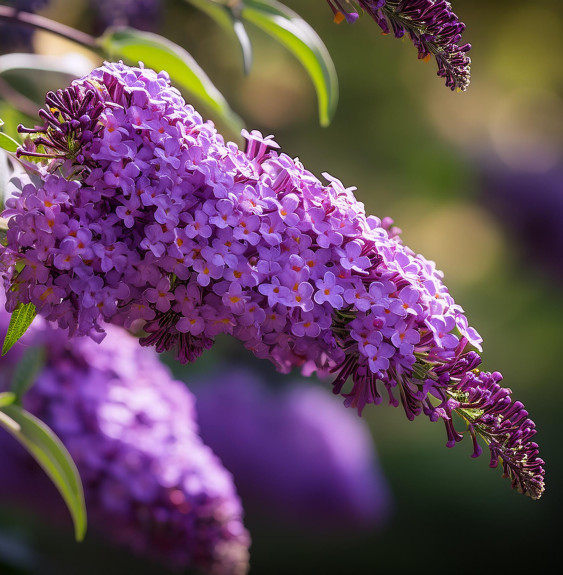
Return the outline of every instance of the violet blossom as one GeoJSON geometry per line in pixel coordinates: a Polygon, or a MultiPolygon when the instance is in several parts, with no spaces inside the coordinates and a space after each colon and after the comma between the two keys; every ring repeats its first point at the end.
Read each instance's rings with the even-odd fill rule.
{"type": "MultiPolygon", "coordinates": [[[[91,527],[115,543],[126,546],[135,552],[175,568],[190,568],[217,575],[240,575],[247,572],[249,536],[242,523],[242,508],[230,474],[199,436],[192,394],[183,383],[174,380],[152,351],[139,347],[136,340],[119,327],[107,326],[107,336],[100,346],[88,338],[69,339],[60,331],[38,321],[3,359],[0,368],[0,391],[8,389],[13,371],[24,351],[32,346],[43,346],[46,350],[46,363],[24,400],[24,406],[53,429],[68,449],[80,472],[91,527]]],[[[0,492],[18,495],[50,516],[65,513],[60,498],[43,497],[48,480],[23,449],[2,432],[3,467],[0,476],[0,492]]],[[[5,331],[10,316],[2,309],[0,313],[0,327],[5,331]]]]}
{"type": "MultiPolygon", "coordinates": [[[[433,56],[438,66],[437,75],[445,79],[445,85],[452,90],[465,91],[470,83],[470,67],[471,61],[467,54],[472,45],[460,43],[465,26],[452,11],[450,3],[445,0],[356,0],[356,4],[376,21],[384,34],[392,33],[397,38],[401,38],[407,33],[418,52],[418,58],[427,61],[433,56]]],[[[351,9],[349,0],[327,0],[335,16],[335,22],[339,23],[345,20],[349,23],[355,23],[359,14],[351,9]]]]}
{"type": "MultiPolygon", "coordinates": [[[[47,96],[49,107],[43,114],[44,122],[18,151],[19,158],[32,157],[38,176],[12,178],[4,218],[8,218],[7,247],[0,252],[0,265],[8,297],[7,308],[10,312],[20,303],[33,302],[39,314],[75,335],[104,336],[104,321],[146,331],[140,343],[162,352],[174,348],[180,362],[194,361],[223,332],[241,340],[257,357],[268,359],[283,373],[299,366],[304,374],[336,375],[333,390],[361,413],[366,404],[382,403],[381,386],[387,391],[391,405],[402,404],[409,419],[423,413],[452,425],[448,409],[435,410],[435,403],[457,398],[469,372],[478,366],[482,340],[449,293],[436,266],[404,245],[391,219],[368,216],[351,189],[327,173],[325,185],[296,160],[279,151],[274,140],[255,131],[242,133],[248,143],[246,153],[224,139],[171,87],[166,73],[107,63],[68,88],[47,96]],[[134,215],[116,211],[121,206],[130,205],[135,194],[134,215]],[[65,259],[77,256],[80,260],[70,268],[65,259]],[[244,237],[245,225],[254,235],[251,242],[244,237]],[[79,244],[72,241],[83,230],[79,244]]],[[[521,474],[514,484],[523,492],[538,498],[543,490],[543,472],[536,445],[515,429],[521,439],[514,447],[536,464],[513,467],[521,474]]],[[[461,407],[452,409],[494,450],[493,436],[461,407]]],[[[506,406],[496,406],[491,395],[495,423],[505,430],[506,406]]],[[[472,383],[490,388],[486,375],[472,383]]],[[[534,425],[527,419],[517,422],[527,429],[534,425]]]]}

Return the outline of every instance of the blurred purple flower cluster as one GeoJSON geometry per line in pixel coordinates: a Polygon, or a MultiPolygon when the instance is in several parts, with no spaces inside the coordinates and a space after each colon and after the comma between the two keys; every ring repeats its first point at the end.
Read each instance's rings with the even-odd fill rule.
{"type": "Polygon", "coordinates": [[[390,497],[389,490],[375,458],[375,448],[367,425],[348,411],[342,409],[337,400],[320,387],[303,382],[288,382],[278,388],[265,385],[263,380],[247,369],[236,368],[228,372],[222,371],[194,382],[193,389],[197,399],[198,420],[201,435],[232,473],[246,511],[260,513],[270,521],[281,522],[316,529],[338,529],[355,530],[372,528],[384,523],[390,512],[390,497]]]}
{"type": "MultiPolygon", "coordinates": [[[[33,29],[28,27],[19,25],[12,23],[6,23],[0,22],[0,53],[8,52],[12,52],[16,50],[29,50],[31,46],[31,41],[33,34],[33,29]]],[[[9,0],[3,3],[12,6],[18,10],[29,12],[35,12],[44,8],[50,3],[50,0],[9,0]]]]}
{"type": "Polygon", "coordinates": [[[558,282],[563,282],[563,267],[561,263],[561,254],[563,250],[563,162],[560,162],[549,169],[541,172],[528,172],[508,167],[498,160],[494,164],[490,158],[480,166],[481,176],[481,190],[482,200],[498,218],[499,224],[507,229],[512,239],[524,252],[526,265],[535,266],[542,269],[548,277],[558,282]]]}
{"type": "MultiPolygon", "coordinates": [[[[162,8],[162,0],[89,0],[87,22],[88,27],[97,33],[101,33],[111,26],[129,26],[144,30],[153,30],[158,26],[162,8]]],[[[34,28],[12,22],[8,24],[0,22],[0,52],[12,52],[18,50],[31,50],[31,44],[34,28]]],[[[19,11],[34,13],[45,8],[50,4],[52,0],[9,0],[3,3],[12,6],[19,11]]]]}
{"type": "MultiPolygon", "coordinates": [[[[350,377],[354,385],[344,394],[346,405],[361,409],[383,401],[376,384],[381,381],[393,406],[402,403],[409,420],[422,413],[453,425],[447,403],[470,392],[458,390],[470,379],[479,388],[481,381],[470,376],[481,360],[468,346],[480,349],[481,339],[451,296],[434,264],[403,245],[391,220],[367,216],[351,190],[326,173],[326,186],[297,161],[280,152],[272,137],[244,131],[246,153],[224,140],[170,85],[166,74],[108,63],[63,91],[48,95],[44,127],[23,132],[37,132],[17,154],[44,158],[45,163],[32,165],[39,175],[14,180],[4,216],[9,218],[8,245],[0,255],[10,311],[20,302],[32,302],[43,316],[73,333],[103,338],[103,320],[145,329],[142,345],[154,345],[159,352],[175,348],[180,361],[193,361],[223,332],[237,337],[257,356],[271,360],[281,372],[299,366],[305,374],[337,372],[333,390],[339,394],[350,377]],[[430,401],[432,395],[441,402],[438,408],[430,401]]],[[[543,474],[530,476],[524,473],[515,483],[524,492],[537,496],[543,489],[543,474]]],[[[492,395],[489,399],[499,426],[508,417],[492,395]]],[[[480,424],[473,425],[492,449],[495,442],[480,424]]],[[[535,450],[524,439],[516,447],[531,454],[535,450]]],[[[474,412],[456,410],[471,425],[474,412]]]]}
{"type": "MultiPolygon", "coordinates": [[[[407,33],[417,50],[419,59],[428,60],[434,55],[438,66],[437,75],[445,79],[446,86],[453,90],[466,90],[470,81],[470,60],[466,53],[471,49],[471,44],[461,44],[461,39],[465,26],[451,10],[451,4],[445,0],[356,0],[357,4],[377,22],[384,34],[388,34],[392,31],[396,38],[401,38],[407,33]]],[[[343,5],[349,4],[348,0],[326,0],[335,14],[335,21],[340,22],[345,19],[351,24],[357,20],[358,14],[343,5]]]]}
{"type": "MultiPolygon", "coordinates": [[[[86,337],[70,341],[64,334],[39,322],[26,334],[25,339],[4,357],[0,369],[0,391],[8,388],[12,371],[27,346],[45,346],[47,362],[24,401],[24,406],[52,428],[69,450],[81,474],[91,526],[114,541],[170,566],[195,568],[217,575],[243,574],[247,572],[249,536],[242,523],[242,508],[230,474],[198,435],[193,397],[182,382],[174,381],[154,353],[139,347],[136,339],[117,327],[108,326],[106,340],[99,346],[86,337]]],[[[47,481],[35,466],[25,469],[32,460],[3,434],[1,447],[14,451],[9,456],[3,455],[2,492],[34,499],[51,514],[63,508],[58,498],[41,502],[41,488],[37,492],[38,478],[47,481]]],[[[9,315],[0,310],[0,328],[6,331],[9,315]]]]}
{"type": "Polygon", "coordinates": [[[93,26],[98,32],[102,32],[107,28],[111,26],[128,26],[143,30],[154,30],[158,25],[163,7],[164,2],[161,0],[90,0],[90,6],[94,16],[93,26]]]}

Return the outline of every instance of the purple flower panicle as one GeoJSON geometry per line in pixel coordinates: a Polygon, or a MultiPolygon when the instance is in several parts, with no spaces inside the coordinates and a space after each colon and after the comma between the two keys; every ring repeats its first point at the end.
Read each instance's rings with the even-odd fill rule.
{"type": "MultiPolygon", "coordinates": [[[[471,44],[461,44],[461,37],[466,27],[451,10],[451,4],[445,0],[357,0],[357,4],[377,22],[384,34],[393,33],[396,38],[401,38],[407,33],[417,50],[419,59],[427,61],[434,55],[438,66],[437,75],[445,79],[446,86],[452,90],[465,91],[470,83],[470,67],[471,61],[467,53],[471,48],[471,44]]],[[[327,0],[335,15],[335,20],[338,24],[345,19],[350,23],[356,22],[358,15],[342,5],[348,2],[336,0],[327,0]]]]}
{"type": "MultiPolygon", "coordinates": [[[[481,339],[451,296],[434,264],[405,246],[391,220],[366,215],[363,204],[340,181],[327,174],[324,185],[298,161],[280,152],[274,140],[257,132],[242,131],[248,145],[245,153],[223,139],[170,85],[167,74],[108,63],[71,86],[83,97],[95,88],[104,106],[89,141],[81,141],[79,155],[43,160],[41,179],[13,179],[4,217],[9,218],[6,247],[0,257],[10,311],[20,302],[32,302],[42,316],[75,334],[103,337],[105,320],[147,332],[141,344],[154,345],[159,352],[175,348],[180,361],[194,361],[222,332],[236,337],[258,357],[271,360],[282,373],[299,366],[304,373],[336,374],[334,390],[361,413],[366,404],[382,403],[381,388],[385,389],[393,406],[401,403],[410,419],[426,411],[429,392],[439,398],[476,363],[467,359],[470,347],[480,350],[481,339]]],[[[49,154],[43,131],[37,136],[49,154]]],[[[35,146],[30,138],[26,151],[35,146]]]]}
{"type": "MultiPolygon", "coordinates": [[[[167,370],[150,350],[140,348],[136,340],[119,327],[107,326],[107,339],[99,346],[88,338],[68,339],[63,333],[38,322],[26,334],[26,345],[45,345],[47,362],[34,385],[25,397],[24,406],[51,427],[67,447],[79,470],[83,483],[90,524],[104,536],[141,554],[176,568],[191,568],[218,575],[241,575],[247,572],[249,536],[243,525],[241,505],[230,474],[198,435],[193,396],[183,383],[173,380],[167,370]]],[[[11,478],[9,493],[19,492],[26,502],[33,501],[51,517],[63,509],[57,498],[44,501],[42,488],[48,481],[18,445],[18,451],[4,458],[0,484],[4,492],[11,478]]],[[[11,373],[25,345],[17,344],[2,361],[0,369],[0,391],[8,387],[11,373]]],[[[4,332],[8,324],[8,314],[0,310],[0,324],[4,332]]],[[[3,435],[1,448],[15,446],[3,435]]]]}

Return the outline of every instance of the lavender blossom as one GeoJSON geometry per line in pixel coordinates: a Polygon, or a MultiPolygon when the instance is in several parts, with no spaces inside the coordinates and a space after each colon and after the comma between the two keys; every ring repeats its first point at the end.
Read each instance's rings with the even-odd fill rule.
{"type": "Polygon", "coordinates": [[[270,388],[254,374],[241,368],[208,376],[194,384],[201,435],[232,473],[246,510],[255,508],[271,520],[310,526],[317,530],[331,528],[355,530],[381,525],[387,518],[390,506],[388,488],[375,460],[375,449],[367,425],[347,411],[341,409],[336,400],[322,388],[301,382],[270,388]]]}
{"type": "MultiPolygon", "coordinates": [[[[48,424],[66,445],[78,467],[83,482],[90,524],[114,542],[171,566],[196,568],[212,574],[241,574],[247,571],[249,537],[242,523],[242,509],[230,475],[199,436],[195,417],[193,396],[181,382],[175,381],[151,351],[140,348],[135,339],[116,326],[108,326],[106,340],[99,346],[86,337],[69,341],[62,333],[39,322],[26,335],[26,345],[44,345],[47,349],[47,361],[34,386],[25,397],[25,407],[48,424]]],[[[15,452],[3,457],[3,470],[0,476],[0,491],[4,491],[11,477],[10,493],[20,490],[28,503],[36,493],[38,506],[52,515],[61,509],[55,507],[59,500],[43,501],[40,480],[47,480],[25,453],[3,434],[1,446],[15,452]]],[[[0,372],[0,391],[8,387],[11,373],[25,345],[17,344],[2,361],[0,372]]],[[[0,310],[0,324],[4,331],[8,323],[8,314],[0,310]]]]}
{"type": "MultiPolygon", "coordinates": [[[[417,49],[419,59],[427,61],[434,55],[438,66],[437,75],[445,79],[446,86],[452,90],[465,91],[470,83],[470,60],[466,53],[471,49],[471,44],[460,44],[465,26],[451,10],[451,4],[444,0],[357,0],[357,4],[378,23],[384,34],[388,34],[392,31],[396,38],[401,38],[407,33],[417,49]]],[[[344,5],[349,4],[348,0],[326,0],[335,15],[335,20],[338,24],[345,19],[350,23],[354,23],[359,16],[344,5]]]]}
{"type": "MultiPolygon", "coordinates": [[[[31,137],[17,155],[39,157],[33,167],[41,176],[12,179],[4,217],[9,218],[6,247],[0,254],[0,262],[11,312],[19,302],[32,302],[42,316],[75,334],[103,338],[105,320],[147,332],[141,345],[154,345],[159,353],[174,348],[180,362],[193,361],[223,332],[236,337],[258,357],[268,359],[283,373],[299,366],[305,375],[337,373],[333,390],[361,413],[366,404],[382,403],[381,386],[387,391],[391,405],[402,404],[410,420],[423,412],[451,423],[447,410],[433,411],[429,393],[440,401],[478,365],[481,338],[449,293],[435,264],[403,245],[391,219],[368,216],[350,189],[327,173],[325,186],[298,161],[280,152],[272,137],[245,130],[246,152],[227,142],[170,86],[167,74],[129,66],[105,64],[55,96],[61,102],[74,99],[74,109],[48,109],[60,120],[36,129],[39,152],[31,137]],[[61,134],[66,124],[80,123],[79,113],[88,118],[69,145],[61,155],[61,134]]],[[[541,462],[537,476],[523,480],[522,490],[537,498],[543,489],[541,462]]],[[[503,419],[504,403],[497,416],[503,419]]],[[[518,449],[529,450],[526,441],[518,449]]]]}

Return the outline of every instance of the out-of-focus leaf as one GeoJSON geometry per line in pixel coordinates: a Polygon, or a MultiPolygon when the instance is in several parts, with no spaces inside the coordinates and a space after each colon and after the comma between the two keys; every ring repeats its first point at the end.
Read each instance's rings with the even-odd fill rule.
{"type": "Polygon", "coordinates": [[[0,74],[4,74],[9,71],[26,70],[33,72],[45,72],[49,74],[59,74],[64,75],[70,78],[75,78],[86,74],[92,69],[92,61],[88,58],[77,53],[72,53],[62,56],[50,56],[31,53],[11,53],[0,56],[0,74]]]}
{"type": "Polygon", "coordinates": [[[19,303],[12,313],[7,333],[5,337],[2,349],[2,356],[4,356],[15,343],[22,337],[29,327],[36,315],[36,309],[34,303],[26,303],[28,304],[19,303]]]}
{"type": "Polygon", "coordinates": [[[109,29],[100,39],[100,44],[111,59],[123,59],[134,65],[140,61],[147,66],[159,71],[166,70],[174,84],[182,88],[213,113],[238,137],[244,125],[242,121],[232,110],[224,97],[189,53],[178,45],[156,34],[144,32],[129,28],[109,29]]]}
{"type": "Polygon", "coordinates": [[[18,403],[21,403],[22,398],[28,390],[35,382],[38,374],[44,366],[46,357],[44,348],[40,346],[34,346],[26,349],[19,360],[12,378],[11,390],[16,396],[18,403]]]}
{"type": "Polygon", "coordinates": [[[0,148],[9,152],[15,153],[19,145],[18,142],[8,135],[0,131],[0,148]]]}
{"type": "Polygon", "coordinates": [[[39,107],[44,103],[45,93],[58,88],[69,83],[76,78],[86,75],[93,68],[93,60],[81,54],[71,52],[62,56],[51,56],[36,54],[11,53],[0,56],[0,80],[2,96],[14,109],[35,119],[39,107]]]}
{"type": "Polygon", "coordinates": [[[223,28],[228,31],[233,31],[237,38],[242,52],[244,73],[248,74],[252,65],[252,46],[244,25],[240,19],[240,12],[236,6],[226,5],[208,0],[185,0],[204,12],[217,22],[223,28]]]}
{"type": "Polygon", "coordinates": [[[61,494],[71,514],[74,523],[76,540],[81,541],[84,537],[87,525],[86,510],[82,485],[78,471],[70,455],[62,443],[50,429],[37,418],[16,404],[4,405],[0,410],[0,424],[18,440],[37,461],[51,479],[61,494]]]}
{"type": "Polygon", "coordinates": [[[318,35],[299,15],[275,0],[242,0],[241,18],[254,24],[270,35],[292,52],[306,69],[316,89],[318,99],[320,123],[323,127],[329,125],[333,118],[336,109],[338,98],[338,82],[335,68],[327,49],[318,35]]]}
{"type": "Polygon", "coordinates": [[[5,406],[12,404],[16,400],[16,396],[14,393],[10,392],[4,392],[0,393],[0,409],[4,407],[5,406]]]}

